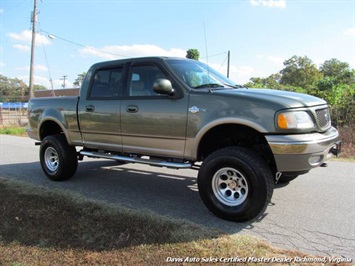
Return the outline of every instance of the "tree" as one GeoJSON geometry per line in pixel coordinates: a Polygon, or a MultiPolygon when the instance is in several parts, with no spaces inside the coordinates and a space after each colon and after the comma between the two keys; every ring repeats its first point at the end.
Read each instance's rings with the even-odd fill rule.
{"type": "Polygon", "coordinates": [[[197,60],[199,60],[200,54],[198,50],[199,49],[191,49],[187,50],[186,58],[197,60]]]}
{"type": "Polygon", "coordinates": [[[279,73],[274,73],[276,74],[271,74],[270,76],[266,78],[254,77],[250,78],[250,81],[246,84],[245,85],[246,87],[255,88],[261,88],[280,89],[284,89],[285,86],[280,84],[279,82],[281,78],[281,74],[279,73]]]}
{"type": "Polygon", "coordinates": [[[285,68],[280,71],[281,76],[280,83],[285,85],[289,85],[297,87],[300,87],[304,89],[310,90],[315,88],[315,84],[323,75],[318,69],[316,65],[306,56],[302,57],[296,55],[291,58],[285,61],[284,60],[284,64],[285,68]]]}
{"type": "Polygon", "coordinates": [[[336,111],[336,115],[338,124],[345,121],[349,122],[354,120],[344,119],[351,109],[353,112],[354,110],[353,106],[355,101],[355,71],[350,69],[349,63],[338,61],[340,60],[332,58],[334,59],[327,60],[320,66],[320,70],[324,77],[317,82],[318,92],[317,90],[316,96],[320,97],[326,100],[332,107],[332,109],[336,111]]]}
{"type": "Polygon", "coordinates": [[[307,56],[303,57],[298,56],[294,56],[284,62],[284,67],[278,74],[273,74],[266,78],[254,77],[244,86],[251,88],[270,88],[310,94],[321,98],[327,101],[331,108],[330,108],[333,119],[339,125],[346,125],[350,126],[355,124],[355,70],[350,68],[349,64],[335,59],[326,60],[318,69],[307,56]]]}
{"type": "Polygon", "coordinates": [[[81,87],[83,81],[86,75],[86,72],[82,72],[84,73],[78,74],[78,76],[73,83],[73,85],[77,87],[81,87]]]}
{"type": "Polygon", "coordinates": [[[243,85],[244,87],[251,88],[265,88],[268,86],[265,83],[265,78],[255,77],[251,77],[249,80],[249,82],[243,85]]]}
{"type": "Polygon", "coordinates": [[[350,69],[349,64],[345,62],[341,62],[340,60],[333,58],[334,59],[326,60],[320,67],[320,71],[324,76],[326,78],[330,78],[334,80],[334,82],[340,83],[344,83],[350,85],[355,82],[355,73],[354,71],[350,69]]]}
{"type": "Polygon", "coordinates": [[[28,97],[29,90],[28,86],[21,80],[16,78],[9,78],[0,74],[0,101],[3,101],[14,102],[23,100],[27,95],[28,97]]]}
{"type": "Polygon", "coordinates": [[[33,90],[36,91],[43,90],[47,90],[47,87],[43,86],[44,85],[39,85],[35,84],[33,87],[33,90]]]}
{"type": "MultiPolygon", "coordinates": [[[[10,102],[27,101],[29,97],[29,87],[21,80],[17,78],[9,78],[5,76],[0,74],[0,102],[4,101],[6,102],[10,102]]],[[[44,90],[48,89],[45,86],[41,85],[34,84],[34,91],[39,90],[44,90]]]]}

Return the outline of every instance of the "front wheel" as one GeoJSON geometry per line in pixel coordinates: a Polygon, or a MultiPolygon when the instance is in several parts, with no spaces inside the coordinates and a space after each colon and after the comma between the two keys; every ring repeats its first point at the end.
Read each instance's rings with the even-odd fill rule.
{"type": "Polygon", "coordinates": [[[198,186],[200,195],[203,201],[209,210],[217,216],[224,219],[240,222],[247,221],[257,217],[263,213],[271,199],[273,192],[273,180],[271,172],[265,161],[259,156],[252,151],[245,148],[237,147],[228,147],[216,151],[207,157],[202,165],[198,175],[198,186]]]}
{"type": "Polygon", "coordinates": [[[67,141],[64,135],[60,134],[56,135],[51,135],[44,138],[41,143],[40,150],[40,160],[41,166],[44,172],[48,178],[54,181],[62,181],[68,179],[74,175],[77,169],[78,164],[77,155],[75,147],[68,145],[67,141]]]}

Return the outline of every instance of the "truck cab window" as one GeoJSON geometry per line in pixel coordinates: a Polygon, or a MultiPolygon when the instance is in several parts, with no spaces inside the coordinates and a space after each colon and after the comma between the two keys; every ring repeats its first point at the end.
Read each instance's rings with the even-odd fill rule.
{"type": "Polygon", "coordinates": [[[157,66],[153,65],[134,65],[131,70],[131,74],[129,80],[129,96],[159,96],[160,94],[153,92],[153,86],[155,79],[163,79],[167,78],[165,74],[157,66]]]}
{"type": "Polygon", "coordinates": [[[89,97],[92,98],[107,98],[118,97],[120,91],[121,85],[121,80],[123,69],[124,68],[114,68],[112,69],[107,69],[99,70],[95,73],[93,81],[91,87],[89,97]]]}

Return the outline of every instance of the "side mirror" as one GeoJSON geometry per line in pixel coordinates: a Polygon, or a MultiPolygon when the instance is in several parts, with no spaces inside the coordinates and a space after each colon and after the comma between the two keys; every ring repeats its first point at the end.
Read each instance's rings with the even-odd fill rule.
{"type": "Polygon", "coordinates": [[[153,91],[160,94],[163,94],[171,96],[174,95],[174,90],[171,83],[168,79],[156,79],[154,82],[153,87],[153,91]]]}

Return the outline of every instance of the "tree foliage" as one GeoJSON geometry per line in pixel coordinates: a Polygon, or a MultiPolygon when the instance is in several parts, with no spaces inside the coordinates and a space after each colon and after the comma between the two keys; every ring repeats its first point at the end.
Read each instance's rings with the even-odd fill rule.
{"type": "MultiPolygon", "coordinates": [[[[14,102],[27,101],[29,97],[29,87],[21,80],[17,78],[10,78],[0,74],[0,102],[14,102]]],[[[43,90],[48,89],[44,86],[40,85],[34,85],[34,91],[39,90],[43,90]]]]}
{"type": "Polygon", "coordinates": [[[306,56],[302,57],[298,56],[294,56],[284,62],[284,68],[280,72],[281,75],[280,84],[290,85],[292,86],[306,88],[304,89],[310,88],[314,85],[316,81],[322,77],[322,73],[318,69],[314,63],[306,56]]]}
{"type": "Polygon", "coordinates": [[[28,86],[21,80],[17,78],[9,78],[5,76],[1,75],[0,76],[0,100],[1,102],[6,101],[12,102],[16,101],[20,101],[28,96],[28,86]]]}
{"type": "Polygon", "coordinates": [[[348,63],[339,61],[338,59],[332,58],[334,59],[326,60],[320,67],[320,71],[324,76],[325,77],[331,77],[336,78],[340,82],[347,82],[351,81],[351,71],[348,63]]]}
{"type": "Polygon", "coordinates": [[[83,81],[86,75],[86,72],[82,72],[84,73],[78,74],[78,76],[73,83],[73,85],[77,87],[81,87],[83,81]]]}
{"type": "Polygon", "coordinates": [[[348,63],[333,59],[327,60],[318,68],[307,56],[301,57],[295,55],[284,62],[284,68],[277,73],[271,75],[265,78],[255,77],[251,78],[247,84],[245,84],[246,87],[267,88],[292,91],[310,94],[324,99],[329,103],[333,111],[337,113],[337,117],[338,123],[346,123],[351,124],[355,123],[354,119],[355,115],[355,70],[351,69],[348,63]]]}
{"type": "Polygon", "coordinates": [[[198,50],[199,49],[191,49],[187,50],[186,58],[197,60],[199,60],[200,54],[198,50]]]}

